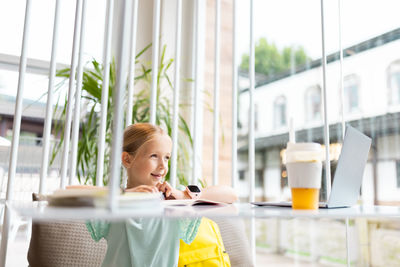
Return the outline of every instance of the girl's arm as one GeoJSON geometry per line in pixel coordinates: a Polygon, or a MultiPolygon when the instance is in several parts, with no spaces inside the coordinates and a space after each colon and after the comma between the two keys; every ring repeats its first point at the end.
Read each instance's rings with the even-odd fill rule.
{"type": "MultiPolygon", "coordinates": [[[[210,186],[206,188],[202,189],[202,193],[200,197],[201,199],[205,199],[215,201],[226,203],[232,203],[238,200],[237,195],[233,189],[228,186],[220,185],[218,186],[210,186]]],[[[163,183],[158,183],[156,186],[160,192],[166,193],[165,194],[166,199],[189,199],[191,198],[186,191],[181,191],[174,188],[170,186],[168,182],[163,183]]]]}

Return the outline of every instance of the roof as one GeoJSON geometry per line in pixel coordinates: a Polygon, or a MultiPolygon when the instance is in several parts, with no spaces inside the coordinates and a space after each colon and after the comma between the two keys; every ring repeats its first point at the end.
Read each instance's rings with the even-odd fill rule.
{"type": "MultiPolygon", "coordinates": [[[[354,120],[345,122],[348,124],[374,139],[377,137],[391,135],[398,133],[400,118],[400,111],[395,113],[389,113],[382,115],[354,120]]],[[[289,139],[289,133],[283,133],[276,135],[256,138],[255,143],[256,151],[262,151],[271,148],[276,147],[280,148],[285,147],[289,139]]],[[[296,130],[296,141],[301,142],[307,142],[311,138],[315,141],[323,143],[324,137],[324,131],[323,126],[313,128],[296,130]]],[[[336,142],[341,136],[341,123],[329,124],[329,133],[331,141],[336,142]]],[[[237,149],[242,153],[248,150],[248,146],[247,143],[237,149]]],[[[243,141],[247,136],[242,138],[243,141]]]]}

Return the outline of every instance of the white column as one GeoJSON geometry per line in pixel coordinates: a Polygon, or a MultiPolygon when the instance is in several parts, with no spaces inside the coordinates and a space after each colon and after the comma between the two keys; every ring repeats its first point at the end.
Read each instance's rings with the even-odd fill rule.
{"type": "Polygon", "coordinates": [[[232,59],[233,57],[232,72],[232,172],[232,187],[235,188],[237,183],[237,112],[238,82],[238,72],[237,67],[238,65],[236,53],[237,53],[236,36],[237,31],[236,28],[237,0],[233,0],[233,38],[232,42],[233,46],[233,52],[232,59]]]}
{"type": "Polygon", "coordinates": [[[103,81],[101,101],[101,105],[100,126],[98,144],[97,166],[96,177],[96,186],[103,186],[104,161],[105,142],[106,136],[106,127],[107,117],[109,86],[109,81],[111,46],[112,28],[113,14],[114,4],[114,0],[108,0],[107,5],[105,25],[105,29],[103,59],[103,81]]]}
{"type": "Polygon", "coordinates": [[[55,6],[55,10],[53,32],[52,48],[50,65],[49,78],[47,98],[45,123],[43,133],[43,150],[40,175],[39,194],[45,194],[46,190],[46,180],[48,170],[50,145],[51,133],[53,105],[53,97],[54,83],[56,71],[56,59],[57,51],[58,37],[60,5],[60,0],[57,0],[55,6]]]}
{"type": "Polygon", "coordinates": [[[322,64],[323,86],[322,90],[323,94],[323,106],[324,130],[325,152],[326,156],[325,165],[325,173],[326,191],[326,195],[327,199],[329,198],[331,187],[330,162],[329,147],[330,140],[329,137],[329,127],[327,103],[327,99],[326,76],[326,67],[327,61],[325,51],[325,34],[324,15],[324,11],[323,4],[324,0],[321,0],[321,22],[322,44],[322,64]]]}
{"type": "Polygon", "coordinates": [[[111,155],[111,160],[109,188],[109,201],[108,206],[111,212],[116,210],[118,206],[117,199],[120,187],[121,161],[123,130],[123,97],[126,87],[126,79],[129,50],[129,32],[130,12],[132,11],[131,0],[124,0],[121,7],[123,12],[119,20],[120,24],[118,36],[119,46],[117,57],[116,84],[113,97],[115,102],[114,107],[113,132],[111,155]]]}
{"type": "Polygon", "coordinates": [[[172,136],[172,141],[173,143],[171,160],[170,181],[172,187],[176,187],[177,160],[178,152],[178,136],[179,110],[179,101],[180,79],[180,71],[181,37],[182,15],[182,0],[177,0],[176,11],[176,17],[177,15],[176,23],[176,30],[175,53],[174,87],[173,108],[173,113],[172,136]]]}
{"type": "Polygon", "coordinates": [[[84,62],[83,64],[84,44],[85,32],[86,10],[86,0],[83,0],[82,7],[81,27],[80,32],[79,57],[78,58],[77,81],[75,95],[75,103],[73,123],[72,130],[72,137],[70,166],[69,185],[71,185],[74,178],[76,174],[77,156],[80,122],[81,94],[82,88],[83,68],[84,62]]]}
{"type": "Polygon", "coordinates": [[[72,109],[74,90],[75,92],[75,79],[77,60],[78,49],[77,48],[79,40],[79,30],[81,22],[81,16],[82,2],[81,0],[77,0],[76,5],[75,21],[73,43],[70,72],[68,96],[66,112],[66,119],[64,129],[64,141],[62,157],[61,169],[61,173],[60,188],[65,188],[66,182],[68,163],[68,155],[70,144],[70,138],[72,109]]]}
{"type": "Polygon", "coordinates": [[[158,61],[159,43],[159,39],[160,7],[160,0],[154,0],[153,13],[153,29],[152,52],[152,81],[151,85],[150,108],[150,123],[156,124],[156,119],[157,99],[157,89],[158,85],[157,81],[158,75],[158,61]]]}
{"type": "MultiPolygon", "coordinates": [[[[17,93],[13,125],[13,132],[9,165],[8,179],[6,195],[6,201],[9,201],[13,199],[14,182],[16,171],[19,142],[22,110],[22,104],[24,87],[27,59],[27,48],[30,30],[31,6],[31,0],[27,0],[26,3],[25,19],[21,53],[19,68],[19,73],[17,93]]],[[[1,259],[0,266],[3,267],[6,265],[6,258],[8,246],[8,236],[10,228],[10,211],[7,205],[4,206],[4,218],[2,230],[0,255],[1,259]]]]}
{"type": "Polygon", "coordinates": [[[214,78],[214,111],[213,118],[214,116],[213,131],[213,185],[218,185],[219,181],[218,172],[219,163],[218,165],[219,157],[219,141],[218,143],[219,135],[219,97],[220,69],[219,67],[220,63],[220,0],[216,0],[215,3],[215,44],[214,48],[215,52],[214,67],[215,65],[214,78]]]}
{"type": "Polygon", "coordinates": [[[128,82],[128,94],[127,99],[126,116],[126,120],[125,127],[126,127],[132,124],[133,99],[134,89],[135,68],[136,46],[137,25],[137,21],[138,1],[140,0],[133,0],[133,6],[131,24],[131,35],[130,46],[131,44],[130,51],[130,56],[128,82]]]}

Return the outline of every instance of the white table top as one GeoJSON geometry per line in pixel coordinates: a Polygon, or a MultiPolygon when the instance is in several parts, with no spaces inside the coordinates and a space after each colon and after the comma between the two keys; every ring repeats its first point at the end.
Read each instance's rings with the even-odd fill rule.
{"type": "Polygon", "coordinates": [[[207,206],[179,207],[155,206],[144,208],[120,209],[114,212],[105,209],[85,207],[77,208],[50,207],[43,203],[26,203],[10,202],[6,204],[11,210],[16,212],[21,216],[32,218],[34,220],[83,220],[94,219],[117,220],[122,220],[130,218],[149,217],[171,218],[184,217],[199,217],[203,216],[212,217],[271,218],[293,218],[297,217],[320,218],[334,218],[339,219],[363,217],[368,218],[395,219],[400,219],[400,207],[388,206],[356,206],[349,208],[325,209],[320,209],[316,211],[298,210],[282,207],[260,207],[254,206],[248,203],[237,203],[232,205],[222,206],[207,206]]]}

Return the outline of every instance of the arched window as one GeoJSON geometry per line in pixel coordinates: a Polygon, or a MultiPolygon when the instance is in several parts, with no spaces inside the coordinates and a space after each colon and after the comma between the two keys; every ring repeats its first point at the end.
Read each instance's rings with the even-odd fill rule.
{"type": "Polygon", "coordinates": [[[316,121],[321,119],[321,87],[318,85],[311,87],[307,89],[305,95],[305,99],[306,121],[316,121]]]}
{"type": "Polygon", "coordinates": [[[276,127],[280,127],[285,126],[287,122],[286,109],[286,97],[284,96],[278,96],[274,102],[274,126],[276,127]]]}
{"type": "Polygon", "coordinates": [[[359,96],[358,91],[359,93],[359,80],[357,76],[355,75],[351,75],[344,77],[344,100],[343,98],[344,104],[344,109],[345,113],[351,113],[358,110],[359,108],[359,96]]]}
{"type": "Polygon", "coordinates": [[[389,92],[389,101],[388,101],[390,105],[396,105],[400,104],[400,60],[397,60],[389,65],[388,69],[387,74],[388,79],[387,80],[389,92]]]}

